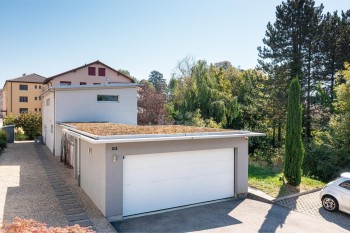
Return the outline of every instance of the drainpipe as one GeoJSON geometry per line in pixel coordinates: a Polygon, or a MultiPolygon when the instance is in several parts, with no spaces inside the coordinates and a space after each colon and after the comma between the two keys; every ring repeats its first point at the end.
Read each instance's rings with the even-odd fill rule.
{"type": "Polygon", "coordinates": [[[10,112],[11,114],[13,110],[12,107],[12,94],[13,96],[12,89],[12,81],[11,83],[11,112],[10,112]]]}
{"type": "Polygon", "coordinates": [[[56,140],[55,142],[56,138],[56,120],[55,122],[56,116],[55,118],[56,114],[55,101],[55,89],[53,92],[53,99],[54,97],[53,101],[54,113],[53,130],[54,131],[53,134],[53,142],[54,140],[53,147],[53,154],[55,157],[55,148],[56,140]]]}
{"type": "Polygon", "coordinates": [[[80,179],[81,175],[80,177],[81,160],[81,140],[82,139],[78,138],[78,142],[79,148],[78,158],[76,159],[78,159],[78,163],[79,163],[77,167],[77,174],[78,172],[77,176],[78,174],[77,180],[78,178],[78,186],[80,186],[80,179]]]}

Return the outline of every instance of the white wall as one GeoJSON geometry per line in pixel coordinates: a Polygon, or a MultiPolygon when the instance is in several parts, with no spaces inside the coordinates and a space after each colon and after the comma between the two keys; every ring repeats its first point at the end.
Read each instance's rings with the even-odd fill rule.
{"type": "Polygon", "coordinates": [[[44,142],[50,150],[53,153],[54,141],[55,124],[54,119],[54,93],[50,92],[49,92],[42,96],[42,131],[44,142]],[[47,99],[50,99],[50,103],[48,106],[46,105],[47,101],[47,99]]]}
{"type": "Polygon", "coordinates": [[[73,89],[72,90],[66,89],[56,89],[56,122],[93,122],[100,121],[113,122],[137,125],[137,92],[136,87],[129,87],[127,88],[103,89],[83,89],[79,90],[73,89]],[[119,102],[97,102],[97,94],[108,95],[119,95],[119,102]]]}
{"type": "Polygon", "coordinates": [[[106,169],[106,144],[91,144],[82,140],[81,141],[81,156],[80,160],[81,164],[81,177],[80,175],[81,183],[81,187],[103,214],[106,216],[106,169]],[[88,152],[89,148],[91,148],[92,152],[90,155],[88,152]]]}

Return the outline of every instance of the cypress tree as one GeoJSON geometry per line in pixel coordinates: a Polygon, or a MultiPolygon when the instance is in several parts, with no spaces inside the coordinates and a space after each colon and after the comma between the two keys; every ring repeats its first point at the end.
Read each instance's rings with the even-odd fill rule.
{"type": "Polygon", "coordinates": [[[300,185],[302,172],[301,169],[304,151],[302,140],[302,109],[300,99],[301,93],[301,89],[298,78],[294,78],[291,82],[289,90],[288,101],[286,132],[285,154],[284,165],[284,174],[289,184],[296,186],[300,185]]]}

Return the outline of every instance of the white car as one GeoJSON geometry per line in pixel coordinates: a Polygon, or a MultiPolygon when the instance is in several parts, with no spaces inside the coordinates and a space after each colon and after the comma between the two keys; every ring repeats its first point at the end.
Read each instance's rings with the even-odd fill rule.
{"type": "Polygon", "coordinates": [[[336,180],[329,183],[321,190],[320,195],[320,196],[322,203],[323,208],[331,212],[339,210],[346,213],[350,214],[350,172],[346,172],[348,173],[342,173],[340,177],[341,178],[336,179],[336,180]]]}

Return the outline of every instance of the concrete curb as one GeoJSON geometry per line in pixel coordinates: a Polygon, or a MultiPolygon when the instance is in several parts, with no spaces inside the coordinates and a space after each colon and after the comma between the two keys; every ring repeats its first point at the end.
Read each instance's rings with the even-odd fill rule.
{"type": "Polygon", "coordinates": [[[316,189],[315,189],[299,193],[289,195],[280,197],[278,198],[276,198],[272,201],[275,202],[276,202],[290,198],[297,197],[308,194],[319,191],[323,188],[318,188],[316,189]]]}

